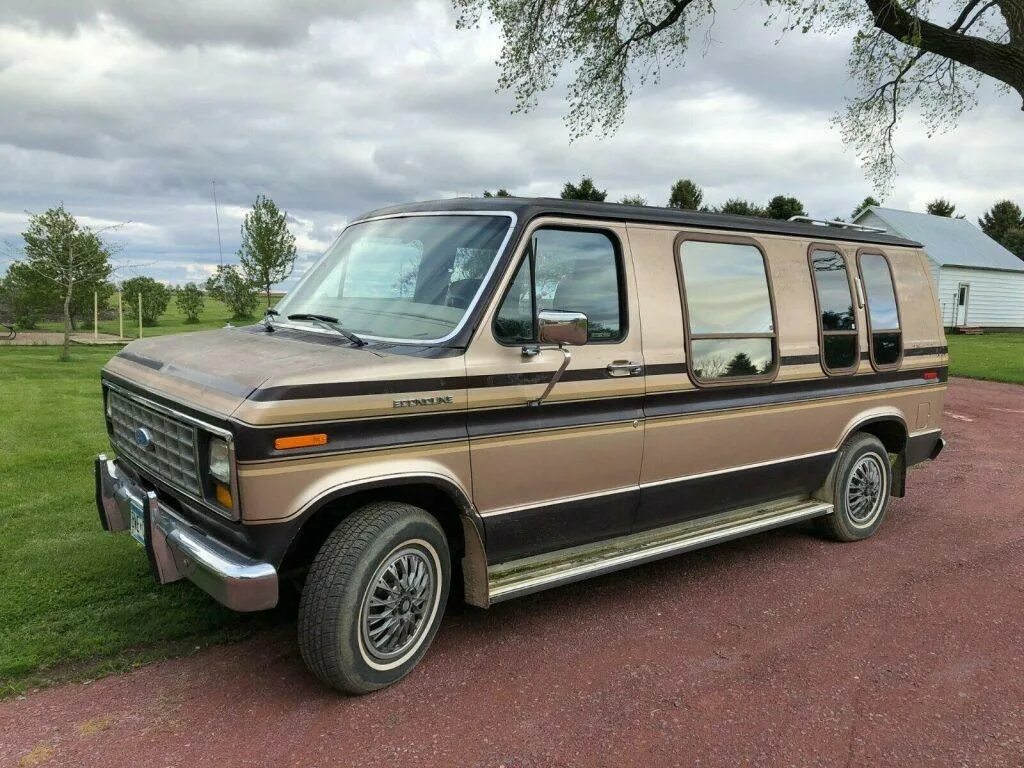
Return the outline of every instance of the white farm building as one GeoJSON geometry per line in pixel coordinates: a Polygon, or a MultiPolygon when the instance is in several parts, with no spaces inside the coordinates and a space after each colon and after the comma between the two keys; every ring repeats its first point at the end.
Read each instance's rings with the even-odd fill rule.
{"type": "Polygon", "coordinates": [[[990,238],[969,221],[881,207],[871,206],[858,213],[855,223],[880,228],[922,244],[931,262],[944,324],[947,328],[960,327],[979,327],[985,329],[1024,329],[1024,261],[990,238]]]}

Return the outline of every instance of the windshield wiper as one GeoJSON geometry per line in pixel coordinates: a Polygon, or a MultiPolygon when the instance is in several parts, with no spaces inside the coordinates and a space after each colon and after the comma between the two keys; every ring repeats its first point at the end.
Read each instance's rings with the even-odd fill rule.
{"type": "Polygon", "coordinates": [[[307,321],[324,328],[335,331],[346,338],[356,346],[359,347],[365,346],[367,342],[355,334],[345,329],[339,324],[339,320],[331,316],[307,313],[297,313],[286,316],[288,320],[299,321],[307,321]]]}

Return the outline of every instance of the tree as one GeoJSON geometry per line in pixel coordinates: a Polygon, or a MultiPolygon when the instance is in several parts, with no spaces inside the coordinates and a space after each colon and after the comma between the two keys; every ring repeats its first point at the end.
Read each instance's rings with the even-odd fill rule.
{"type": "Polygon", "coordinates": [[[513,196],[507,189],[503,188],[499,188],[496,192],[493,193],[487,190],[483,190],[483,198],[508,198],[513,196]]]}
{"type": "Polygon", "coordinates": [[[957,207],[952,203],[944,198],[940,197],[928,203],[926,209],[928,214],[937,216],[950,218],[954,216],[957,207]]]}
{"type": "Polygon", "coordinates": [[[206,281],[206,291],[209,296],[225,304],[232,313],[232,319],[248,319],[254,315],[258,302],[257,288],[247,279],[235,265],[217,266],[215,274],[206,281]]]}
{"type": "Polygon", "coordinates": [[[1009,200],[1003,200],[994,204],[991,209],[978,219],[978,223],[981,228],[988,236],[1007,247],[1006,240],[1008,234],[1016,230],[1024,230],[1024,215],[1018,205],[1009,200]]]}
{"type": "Polygon", "coordinates": [[[620,200],[620,204],[634,206],[646,206],[648,203],[647,199],[639,195],[635,195],[629,196],[627,195],[620,200]]]}
{"type": "Polygon", "coordinates": [[[27,264],[15,261],[9,267],[4,277],[0,282],[0,290],[6,310],[16,325],[24,330],[34,329],[41,318],[60,305],[59,292],[55,283],[36,272],[27,264]]]}
{"type": "MultiPolygon", "coordinates": [[[[895,163],[894,137],[899,120],[908,109],[917,108],[933,132],[950,129],[975,102],[975,92],[985,76],[1024,99],[1024,7],[1019,0],[951,0],[950,4],[927,0],[764,0],[766,20],[784,32],[854,35],[848,72],[859,90],[836,120],[847,143],[853,145],[869,177],[881,191],[891,186],[895,163]]],[[[498,86],[514,92],[516,113],[534,108],[539,96],[557,83],[563,70],[569,70],[567,125],[574,138],[595,131],[613,133],[621,123],[631,94],[638,88],[657,83],[664,69],[682,66],[690,39],[706,39],[717,12],[729,12],[711,0],[454,0],[457,28],[477,27],[484,13],[494,21],[502,38],[498,86]]],[[[736,7],[734,12],[750,14],[749,7],[736,7]]]]}
{"type": "Polygon", "coordinates": [[[742,352],[738,352],[729,362],[726,371],[726,375],[731,377],[742,376],[753,376],[761,372],[746,353],[742,352]]]}
{"type": "Polygon", "coordinates": [[[700,210],[704,197],[702,189],[690,179],[680,179],[673,184],[668,203],[668,207],[689,210],[700,210]]]}
{"type": "Polygon", "coordinates": [[[202,291],[193,283],[189,283],[177,290],[175,299],[176,305],[180,312],[186,316],[186,323],[193,324],[198,322],[199,316],[204,309],[205,301],[202,291]]]}
{"type": "Polygon", "coordinates": [[[739,215],[757,217],[766,217],[766,211],[756,204],[748,201],[737,198],[731,198],[725,202],[722,206],[716,209],[717,212],[725,214],[739,215]]]}
{"type": "Polygon", "coordinates": [[[788,220],[794,216],[806,216],[807,214],[802,203],[797,198],[778,195],[770,200],[767,207],[766,212],[768,218],[780,220],[788,220]]]}
{"type": "Polygon", "coordinates": [[[590,177],[584,176],[580,181],[579,185],[575,185],[570,182],[566,182],[561,193],[561,199],[585,200],[600,202],[605,201],[607,194],[607,190],[598,190],[590,177]]]}
{"type": "Polygon", "coordinates": [[[102,290],[112,270],[109,259],[109,250],[97,233],[80,226],[75,218],[61,205],[40,214],[31,216],[26,231],[22,233],[24,244],[24,260],[14,263],[22,265],[17,271],[21,286],[31,293],[30,301],[41,301],[43,307],[58,302],[62,309],[64,332],[61,360],[70,360],[70,335],[72,328],[72,309],[74,301],[86,299],[91,304],[93,292],[102,290]]]}
{"type": "Polygon", "coordinates": [[[1011,230],[1006,234],[1002,242],[1003,246],[1020,258],[1024,261],[1024,227],[1019,229],[1011,230]]]}
{"type": "Polygon", "coordinates": [[[246,215],[241,227],[241,243],[238,253],[241,267],[248,281],[264,290],[268,308],[271,302],[271,287],[287,279],[292,273],[296,256],[295,238],[288,229],[286,212],[280,210],[272,199],[259,195],[250,212],[246,215]]]}
{"type": "Polygon", "coordinates": [[[856,219],[863,211],[869,207],[876,207],[881,205],[878,200],[871,196],[867,196],[856,209],[855,208],[851,215],[851,221],[856,219]]]}
{"type": "Polygon", "coordinates": [[[137,311],[139,296],[142,295],[142,321],[144,325],[156,325],[159,318],[166,310],[170,302],[171,292],[166,286],[150,277],[140,276],[122,282],[122,294],[126,312],[131,313],[137,311]]]}

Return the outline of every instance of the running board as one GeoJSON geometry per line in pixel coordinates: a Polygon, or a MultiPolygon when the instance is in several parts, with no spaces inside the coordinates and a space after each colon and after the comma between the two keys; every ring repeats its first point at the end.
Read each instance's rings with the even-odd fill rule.
{"type": "Polygon", "coordinates": [[[811,499],[792,499],[724,513],[701,519],[539,556],[521,559],[488,567],[488,587],[490,604],[644,563],[832,513],[834,505],[811,499]]]}

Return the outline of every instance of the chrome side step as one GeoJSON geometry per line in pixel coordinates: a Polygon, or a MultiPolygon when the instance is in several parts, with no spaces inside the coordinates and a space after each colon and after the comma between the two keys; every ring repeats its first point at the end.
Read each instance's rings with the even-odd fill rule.
{"type": "Polygon", "coordinates": [[[816,517],[833,513],[832,504],[812,499],[791,499],[725,513],[710,517],[552,553],[513,561],[488,568],[489,602],[492,604],[552,587],[607,573],[816,517]]]}

